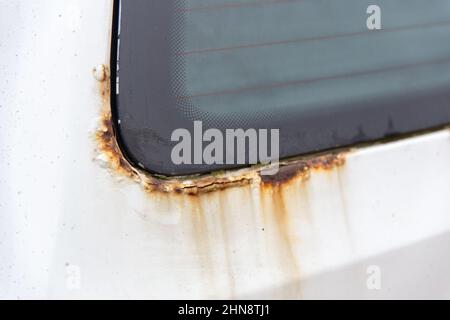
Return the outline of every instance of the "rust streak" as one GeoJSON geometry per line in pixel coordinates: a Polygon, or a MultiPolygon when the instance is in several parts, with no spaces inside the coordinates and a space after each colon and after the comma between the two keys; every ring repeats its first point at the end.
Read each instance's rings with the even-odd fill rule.
{"type": "MultiPolygon", "coordinates": [[[[95,135],[98,160],[103,161],[113,177],[125,178],[138,184],[151,196],[156,204],[160,199],[165,207],[154,211],[169,212],[178,204],[182,205],[188,218],[184,226],[195,249],[192,253],[198,261],[198,269],[204,281],[202,289],[206,292],[214,292],[223,286],[217,279],[226,279],[227,287],[232,298],[239,294],[240,281],[238,270],[242,267],[238,259],[245,251],[235,242],[236,230],[244,230],[243,234],[260,228],[262,232],[254,233],[254,237],[260,237],[264,245],[255,248],[255,262],[246,254],[247,262],[265,268],[282,282],[296,283],[288,293],[288,297],[300,297],[302,292],[299,280],[301,280],[301,263],[298,249],[300,244],[298,207],[292,206],[291,197],[303,202],[303,206],[308,208],[308,188],[306,184],[315,171],[331,171],[344,165],[348,150],[298,157],[280,162],[278,174],[272,175],[262,175],[267,167],[257,166],[240,169],[186,177],[166,177],[153,175],[129,163],[119,147],[111,115],[109,70],[103,66],[104,76],[95,70],[96,77],[100,84],[100,92],[103,105],[99,127],[95,135]],[[233,201],[235,193],[232,188],[240,188],[240,202],[249,201],[248,207],[251,212],[237,212],[228,200],[233,201]],[[216,261],[220,261],[225,265],[218,265],[216,261]],[[302,196],[296,196],[299,189],[302,196]],[[243,221],[248,221],[248,228],[243,221]],[[228,274],[223,276],[222,270],[228,274]]],[[[313,218],[306,212],[310,225],[313,218]]],[[[254,238],[255,244],[259,243],[258,238],[254,238]]]]}

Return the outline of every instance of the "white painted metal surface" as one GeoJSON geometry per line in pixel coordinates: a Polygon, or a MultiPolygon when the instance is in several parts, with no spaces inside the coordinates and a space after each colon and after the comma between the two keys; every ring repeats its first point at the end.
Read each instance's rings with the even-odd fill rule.
{"type": "Polygon", "coordinates": [[[92,73],[93,66],[108,63],[112,5],[110,0],[38,1],[11,1],[0,0],[0,298],[350,298],[450,298],[450,131],[446,130],[389,144],[370,147],[352,152],[344,167],[328,172],[314,172],[308,181],[297,180],[277,190],[265,190],[258,186],[235,188],[198,197],[146,194],[135,184],[126,180],[120,181],[94,161],[96,145],[93,136],[102,104],[98,84],[92,73]]]}

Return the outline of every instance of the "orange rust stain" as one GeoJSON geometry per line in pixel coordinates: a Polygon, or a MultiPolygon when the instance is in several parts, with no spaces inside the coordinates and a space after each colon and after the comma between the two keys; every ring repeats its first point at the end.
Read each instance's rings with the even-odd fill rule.
{"type": "MultiPolygon", "coordinates": [[[[295,267],[297,263],[296,262],[295,254],[293,250],[293,246],[291,236],[291,232],[290,213],[286,205],[285,197],[282,186],[278,185],[273,188],[271,196],[271,200],[273,205],[273,210],[272,214],[274,214],[277,223],[279,228],[280,234],[285,245],[286,250],[289,257],[292,263],[290,265],[295,267]]],[[[294,272],[295,270],[298,268],[294,268],[294,272]]]]}
{"type": "Polygon", "coordinates": [[[100,91],[102,99],[103,105],[101,116],[100,125],[95,135],[98,148],[98,152],[106,158],[109,169],[120,177],[124,176],[140,183],[146,191],[151,192],[173,193],[195,195],[221,190],[228,188],[251,184],[257,175],[250,172],[244,172],[238,175],[201,175],[190,177],[176,177],[172,178],[155,176],[131,165],[122,153],[118,143],[113,124],[110,103],[110,87],[109,76],[106,76],[104,81],[101,82],[100,91]]]}
{"type": "Polygon", "coordinates": [[[336,152],[303,159],[295,161],[287,162],[281,166],[277,174],[270,176],[261,176],[262,187],[270,187],[282,185],[288,185],[298,178],[302,180],[308,180],[312,171],[330,171],[335,169],[344,165],[347,151],[342,151],[340,152],[336,152]]]}
{"type": "Polygon", "coordinates": [[[112,118],[110,104],[110,92],[109,69],[104,68],[105,75],[103,77],[103,81],[100,82],[100,93],[102,100],[102,111],[100,125],[96,133],[96,138],[99,150],[107,159],[109,167],[115,172],[123,176],[136,179],[137,175],[136,171],[124,157],[118,145],[112,122],[112,118]]]}
{"type": "Polygon", "coordinates": [[[206,213],[203,208],[203,205],[200,198],[189,199],[192,205],[192,211],[191,218],[193,229],[193,236],[201,269],[203,274],[203,278],[207,281],[207,285],[210,286],[214,285],[213,280],[214,266],[210,258],[211,249],[210,246],[210,237],[208,233],[208,226],[206,220],[206,213]]]}
{"type": "Polygon", "coordinates": [[[274,228],[277,230],[267,230],[272,232],[273,237],[270,239],[269,250],[273,250],[274,257],[282,269],[285,276],[285,281],[295,284],[290,289],[289,297],[293,298],[300,298],[302,294],[299,280],[301,279],[301,270],[295,248],[299,247],[296,239],[293,235],[295,232],[295,225],[290,214],[297,214],[291,211],[287,204],[288,203],[285,192],[287,186],[279,183],[270,186],[269,188],[265,188],[261,194],[261,207],[265,217],[270,223],[267,228],[274,228]]]}
{"type": "Polygon", "coordinates": [[[111,113],[109,105],[109,81],[103,81],[101,90],[104,103],[100,126],[96,133],[96,138],[99,152],[107,158],[108,165],[112,172],[120,176],[124,176],[141,183],[146,191],[151,192],[176,193],[181,194],[196,195],[223,190],[228,188],[244,186],[259,182],[264,186],[288,184],[296,178],[307,179],[312,170],[331,170],[337,167],[342,166],[345,162],[345,152],[328,154],[305,160],[288,162],[282,164],[277,174],[272,176],[260,175],[260,169],[250,168],[236,171],[232,174],[228,172],[215,175],[200,175],[192,177],[176,177],[172,178],[164,177],[163,178],[152,175],[138,168],[134,167],[127,161],[118,144],[111,118],[111,113]]]}
{"type": "Polygon", "coordinates": [[[105,74],[100,82],[100,92],[103,104],[100,125],[95,135],[98,147],[98,152],[106,158],[108,166],[114,174],[127,177],[141,184],[147,192],[178,193],[178,194],[199,195],[211,192],[215,192],[233,187],[237,187],[259,183],[263,186],[287,184],[299,176],[303,179],[308,178],[312,170],[331,170],[336,167],[341,166],[345,163],[345,155],[348,151],[337,152],[304,159],[296,159],[288,160],[282,163],[278,174],[271,176],[260,175],[262,168],[250,168],[220,173],[214,175],[208,174],[189,177],[166,177],[156,176],[133,166],[127,160],[119,147],[112,119],[110,100],[110,75],[108,67],[104,67],[105,74]]]}
{"type": "MultiPolygon", "coordinates": [[[[105,75],[102,79],[100,89],[103,105],[100,125],[95,135],[99,153],[106,161],[109,169],[114,175],[127,178],[141,185],[145,191],[152,195],[155,201],[161,199],[168,208],[160,208],[169,211],[174,203],[182,204],[186,215],[192,239],[204,281],[205,291],[209,292],[214,291],[216,274],[224,269],[227,274],[230,296],[234,297],[238,291],[238,282],[234,262],[234,252],[239,249],[231,235],[235,234],[236,228],[241,228],[239,218],[235,217],[229,207],[228,200],[251,201],[248,212],[242,212],[243,218],[250,213],[249,221],[256,229],[259,220],[262,224],[262,237],[266,252],[255,252],[255,259],[266,254],[275,259],[277,267],[284,272],[283,279],[295,284],[291,297],[301,297],[300,279],[301,271],[298,258],[299,236],[295,229],[299,214],[287,197],[295,197],[296,201],[303,201],[300,207],[308,211],[308,189],[306,183],[314,171],[331,171],[344,165],[348,150],[292,159],[281,162],[278,174],[270,176],[261,174],[263,168],[255,167],[207,175],[168,178],[152,175],[130,164],[124,156],[118,144],[111,115],[109,70],[105,67],[105,75]],[[231,197],[234,187],[241,187],[243,199],[231,197]],[[220,266],[216,265],[213,257],[218,254],[223,256],[225,265],[220,266]],[[212,213],[206,210],[212,208],[212,213]],[[219,239],[215,233],[219,232],[219,239]]],[[[312,224],[312,217],[306,216],[306,223],[312,224]]],[[[261,264],[267,263],[262,259],[261,264]]]]}

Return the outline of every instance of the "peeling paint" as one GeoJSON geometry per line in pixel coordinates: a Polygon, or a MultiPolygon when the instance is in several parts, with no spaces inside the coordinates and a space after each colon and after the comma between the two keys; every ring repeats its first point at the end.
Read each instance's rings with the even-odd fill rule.
{"type": "Polygon", "coordinates": [[[100,126],[96,134],[96,138],[98,145],[98,154],[97,159],[104,161],[114,174],[130,178],[139,183],[149,192],[159,192],[195,195],[222,190],[227,188],[253,184],[260,184],[266,187],[270,185],[280,185],[287,183],[296,178],[307,179],[312,171],[319,170],[331,170],[345,164],[345,156],[349,150],[317,155],[318,156],[291,159],[281,162],[278,174],[272,176],[260,175],[265,167],[259,166],[236,170],[186,177],[165,177],[153,175],[139,168],[133,167],[125,158],[117,142],[112,122],[110,103],[110,90],[109,71],[106,66],[93,68],[94,77],[101,82],[100,90],[103,104],[100,126]]]}

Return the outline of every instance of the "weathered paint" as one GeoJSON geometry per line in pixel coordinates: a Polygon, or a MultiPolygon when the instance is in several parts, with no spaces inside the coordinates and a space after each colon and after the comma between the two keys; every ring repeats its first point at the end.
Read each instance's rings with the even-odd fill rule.
{"type": "MultiPolygon", "coordinates": [[[[178,213],[183,236],[183,242],[191,242],[196,249],[192,254],[198,261],[199,268],[206,278],[204,285],[207,293],[219,285],[221,291],[228,290],[230,298],[243,293],[236,283],[242,283],[242,271],[238,269],[244,264],[249,271],[264,270],[269,279],[277,279],[278,283],[297,283],[301,278],[301,260],[298,252],[302,240],[297,231],[298,224],[310,224],[312,218],[308,206],[308,180],[315,172],[331,175],[345,165],[345,156],[348,150],[292,159],[281,162],[279,172],[272,176],[261,175],[262,166],[197,176],[169,178],[155,176],[131,165],[124,157],[117,142],[112,124],[110,106],[110,87],[108,68],[104,66],[105,74],[100,82],[102,109],[101,123],[96,135],[99,156],[114,177],[125,177],[137,184],[145,195],[144,202],[137,210],[144,219],[156,215],[163,220],[172,218],[174,213],[178,213]],[[243,242],[251,243],[244,261],[235,259],[236,252],[241,251],[243,242]],[[246,222],[250,232],[242,228],[242,224],[246,222]],[[294,203],[300,201],[300,206],[294,203]],[[252,235],[252,239],[246,237],[252,235]]],[[[296,298],[301,297],[301,286],[294,286],[287,292],[281,292],[280,298],[287,297],[296,298]]]]}
{"type": "Polygon", "coordinates": [[[92,66],[108,62],[111,0],[68,0],[62,3],[52,0],[43,0],[38,3],[20,0],[5,6],[7,27],[0,32],[11,41],[0,68],[10,82],[5,84],[1,113],[0,186],[0,298],[122,298],[299,298],[449,298],[450,190],[450,131],[442,130],[389,143],[358,148],[345,155],[345,164],[330,170],[313,170],[307,179],[295,178],[273,183],[257,182],[196,195],[172,192],[146,192],[141,183],[99,167],[98,162],[91,161],[98,143],[90,132],[98,127],[99,102],[98,85],[91,72],[92,66]],[[366,287],[367,269],[371,265],[381,266],[383,275],[382,290],[372,292],[366,287]],[[81,273],[81,286],[76,290],[67,286],[67,266],[79,266],[81,273]]]}
{"type": "MultiPolygon", "coordinates": [[[[133,194],[128,203],[145,221],[158,221],[164,224],[177,224],[179,243],[185,245],[187,251],[176,249],[170,254],[190,257],[190,265],[196,265],[196,271],[202,279],[199,289],[202,296],[236,298],[251,294],[251,288],[260,288],[262,283],[252,283],[255,279],[249,274],[258,273],[258,278],[267,279],[267,286],[289,284],[281,290],[271,290],[270,298],[303,298],[302,281],[317,272],[313,257],[315,248],[323,239],[322,231],[324,218],[334,220],[333,241],[347,253],[337,259],[336,264],[355,254],[355,247],[351,223],[347,210],[346,159],[354,151],[346,149],[281,161],[278,174],[271,176],[260,175],[263,167],[253,167],[204,175],[171,178],[155,176],[131,165],[124,157],[116,141],[111,121],[108,67],[104,76],[101,82],[102,112],[101,125],[96,135],[99,157],[105,161],[112,177],[125,177],[137,187],[131,192],[127,189],[126,194],[133,194]],[[334,207],[337,215],[325,217],[322,215],[334,207]],[[328,201],[330,206],[319,203],[328,201]]],[[[368,148],[370,143],[358,148],[368,148]]]]}
{"type": "Polygon", "coordinates": [[[313,170],[332,170],[345,164],[345,154],[350,151],[344,150],[300,158],[290,159],[281,162],[279,172],[275,175],[262,175],[261,173],[266,167],[260,166],[237,170],[185,177],[164,177],[151,174],[137,167],[133,167],[123,155],[116,138],[112,122],[110,99],[110,85],[109,68],[105,66],[97,66],[93,71],[95,77],[100,83],[100,91],[102,103],[101,122],[96,134],[98,145],[99,159],[104,161],[114,174],[123,175],[139,183],[149,192],[157,191],[170,193],[172,192],[196,195],[242,185],[258,183],[262,186],[279,185],[286,183],[293,179],[307,179],[313,170]],[[99,69],[103,74],[99,75],[99,69]]]}
{"type": "MultiPolygon", "coordinates": [[[[101,125],[96,134],[98,145],[99,158],[105,161],[113,177],[122,176],[130,179],[139,186],[146,195],[145,203],[138,210],[144,219],[155,214],[160,216],[166,214],[168,219],[178,211],[184,242],[192,242],[196,250],[191,254],[198,259],[199,270],[206,276],[205,289],[208,293],[218,285],[222,288],[218,291],[228,290],[230,298],[242,293],[241,288],[237,287],[238,278],[242,271],[238,270],[243,263],[250,270],[264,269],[270,279],[277,278],[280,283],[297,283],[301,278],[301,262],[298,253],[301,240],[296,231],[296,226],[306,218],[309,224],[311,217],[306,204],[308,200],[308,180],[314,172],[330,173],[345,165],[345,155],[348,151],[335,152],[302,158],[288,160],[281,163],[278,174],[271,176],[260,175],[263,167],[257,167],[192,177],[165,178],[157,177],[132,166],[124,157],[115,138],[110,112],[108,68],[104,68],[105,72],[100,90],[103,104],[102,109],[101,125]],[[252,243],[245,260],[236,261],[235,256],[236,252],[241,250],[242,241],[252,243]],[[299,211],[297,206],[292,206],[292,200],[305,201],[301,206],[303,210],[299,211]],[[251,232],[243,230],[237,234],[246,220],[251,232]],[[252,234],[253,239],[245,239],[248,234],[252,234]]],[[[301,289],[299,285],[288,292],[280,293],[282,297],[301,297],[301,289]]]]}

